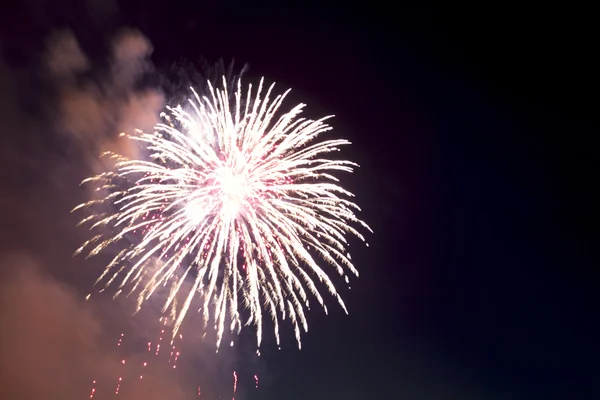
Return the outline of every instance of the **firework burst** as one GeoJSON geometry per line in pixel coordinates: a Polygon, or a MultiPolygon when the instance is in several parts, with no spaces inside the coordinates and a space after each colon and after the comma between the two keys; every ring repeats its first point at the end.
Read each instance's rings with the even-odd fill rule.
{"type": "Polygon", "coordinates": [[[351,172],[356,164],[326,157],[350,142],[340,139],[317,141],[320,135],[332,128],[324,122],[330,117],[314,120],[299,117],[305,104],[300,104],[283,114],[279,110],[288,91],[271,99],[273,84],[264,92],[262,79],[255,92],[251,84],[245,92],[238,79],[236,91],[230,92],[224,78],[222,89],[214,88],[209,81],[206,96],[194,94],[187,107],[168,107],[154,133],[137,132],[129,138],[140,142],[148,152],[148,160],[128,159],[113,153],[116,169],[85,180],[96,184],[103,197],[78,206],[92,212],[81,222],[100,232],[75,252],[87,251],[89,256],[97,255],[109,247],[124,243],[98,279],[107,287],[118,284],[117,295],[128,286],[129,293],[138,292],[138,308],[162,285],[171,285],[163,311],[171,310],[176,334],[194,299],[198,298],[205,324],[215,322],[218,348],[226,329],[238,334],[243,324],[256,326],[258,347],[261,343],[264,314],[273,320],[275,338],[279,344],[279,322],[287,318],[292,322],[299,347],[301,330],[308,330],[305,312],[309,306],[309,292],[327,310],[318,285],[325,286],[346,311],[345,306],[327,271],[358,274],[347,252],[347,236],[352,235],[365,240],[357,228],[371,229],[354,214],[359,207],[349,200],[353,195],[338,184],[335,171],[351,172]],[[101,211],[93,213],[97,205],[102,205],[101,211]]]}

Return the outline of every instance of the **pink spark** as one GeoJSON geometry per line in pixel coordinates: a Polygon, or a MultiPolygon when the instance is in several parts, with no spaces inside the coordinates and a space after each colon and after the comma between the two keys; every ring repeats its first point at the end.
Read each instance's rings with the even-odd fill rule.
{"type": "Polygon", "coordinates": [[[233,399],[231,400],[235,400],[235,396],[237,388],[237,374],[235,370],[233,372],[234,381],[233,394],[233,399]]]}

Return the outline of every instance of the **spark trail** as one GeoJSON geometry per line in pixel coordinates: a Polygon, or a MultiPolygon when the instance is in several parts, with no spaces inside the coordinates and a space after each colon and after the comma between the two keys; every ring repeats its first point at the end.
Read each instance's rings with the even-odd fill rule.
{"type": "Polygon", "coordinates": [[[235,400],[235,396],[237,392],[237,381],[238,379],[236,371],[233,371],[233,379],[234,377],[233,386],[233,396],[232,400],[235,400]]]}
{"type": "Polygon", "coordinates": [[[279,322],[288,318],[293,325],[297,342],[301,346],[301,330],[308,331],[305,311],[309,309],[309,292],[328,311],[318,285],[326,287],[346,312],[346,307],[328,273],[333,272],[347,278],[346,271],[359,276],[347,250],[349,235],[365,240],[357,228],[371,229],[354,214],[360,208],[349,199],[354,195],[339,185],[335,173],[352,171],[357,165],[351,162],[326,157],[351,142],[341,139],[318,140],[320,135],[332,128],[324,122],[330,117],[314,120],[299,117],[305,105],[300,104],[285,112],[279,112],[288,91],[271,99],[274,84],[264,91],[262,79],[255,92],[251,84],[245,92],[239,80],[236,90],[231,94],[224,78],[222,89],[214,88],[209,81],[206,96],[195,94],[186,107],[168,107],[169,114],[162,113],[165,123],[158,124],[154,133],[137,132],[128,138],[141,143],[149,153],[149,159],[130,159],[111,153],[116,169],[85,180],[94,183],[103,197],[78,206],[90,212],[81,224],[89,223],[98,234],[81,246],[76,254],[86,249],[88,256],[94,256],[114,245],[116,254],[97,280],[107,286],[118,285],[116,296],[124,290],[138,293],[138,309],[160,287],[169,285],[170,289],[162,312],[169,310],[174,318],[173,335],[177,332],[194,299],[198,298],[205,325],[215,324],[218,350],[225,331],[239,333],[243,325],[255,325],[257,346],[261,345],[264,314],[272,319],[276,341],[280,345],[279,322]]]}
{"type": "MultiPolygon", "coordinates": [[[[171,350],[168,359],[165,357],[159,357],[160,349],[160,345],[163,340],[165,333],[165,328],[168,324],[168,318],[162,316],[159,320],[160,326],[155,342],[157,346],[153,346],[153,342],[147,342],[147,349],[146,356],[141,359],[143,360],[139,365],[139,380],[144,380],[144,374],[148,368],[150,359],[156,358],[158,362],[166,362],[172,365],[172,369],[176,369],[178,361],[181,355],[181,349],[178,343],[183,340],[183,334],[178,334],[171,342],[171,350]]],[[[125,371],[122,366],[116,378],[114,393],[115,397],[120,394],[125,378],[125,371]]],[[[95,398],[97,391],[96,386],[97,382],[94,378],[92,382],[92,386],[89,398],[95,398]]],[[[123,341],[125,334],[121,333],[116,343],[117,348],[126,347],[123,341]]],[[[124,355],[120,362],[120,366],[130,365],[132,360],[128,360],[124,355]]],[[[127,350],[121,350],[125,353],[127,350]]],[[[131,368],[136,368],[137,366],[131,368]]]]}

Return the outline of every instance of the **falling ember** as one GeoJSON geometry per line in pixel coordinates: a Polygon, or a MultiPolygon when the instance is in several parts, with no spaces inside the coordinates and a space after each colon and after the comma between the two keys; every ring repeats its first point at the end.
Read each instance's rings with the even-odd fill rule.
{"type": "MultiPolygon", "coordinates": [[[[176,364],[181,354],[181,350],[174,345],[172,345],[169,359],[169,363],[173,362],[173,369],[177,368],[176,364]]],[[[147,360],[140,363],[139,380],[143,380],[144,378],[145,372],[149,364],[147,360]]],[[[123,381],[123,371],[118,379],[115,390],[115,395],[120,395],[121,385],[123,381]]],[[[94,379],[90,394],[89,399],[95,399],[97,390],[96,383],[94,379]]],[[[120,346],[124,344],[123,339],[124,335],[122,332],[117,342],[117,346],[120,346]]],[[[147,342],[148,351],[151,352],[153,348],[152,346],[152,342],[147,342]]],[[[127,358],[122,358],[120,364],[124,366],[127,364],[127,358]]],[[[156,355],[158,356],[160,349],[160,343],[158,343],[156,347],[156,355]]],[[[159,329],[159,335],[162,339],[165,329],[159,329]]],[[[178,338],[182,339],[183,337],[180,333],[178,338]]],[[[161,319],[160,322],[166,321],[166,319],[161,319]]]]}
{"type": "Polygon", "coordinates": [[[176,366],[180,353],[178,350],[176,353],[175,351],[174,359],[174,363],[173,368],[176,368],[176,366]]]}
{"type": "Polygon", "coordinates": [[[238,379],[236,371],[233,371],[234,382],[233,387],[233,399],[231,400],[235,400],[235,397],[237,389],[237,379],[238,379]]]}
{"type": "Polygon", "coordinates": [[[201,388],[202,387],[198,386],[198,392],[197,390],[198,396],[199,399],[201,396],[201,388]]]}
{"type": "MultiPolygon", "coordinates": [[[[365,239],[359,230],[372,230],[355,215],[361,209],[351,200],[353,194],[341,186],[335,174],[353,171],[357,164],[336,157],[326,158],[351,142],[343,139],[317,140],[332,127],[325,122],[329,117],[313,120],[300,117],[305,104],[300,104],[284,112],[279,111],[289,91],[276,96],[272,84],[266,91],[262,78],[257,89],[243,89],[240,80],[232,92],[224,79],[220,89],[208,83],[208,91],[194,94],[186,107],[167,107],[171,117],[163,114],[164,121],[150,133],[138,131],[128,137],[151,151],[150,159],[131,159],[107,152],[115,161],[115,170],[85,179],[101,188],[111,188],[105,199],[96,199],[75,208],[91,211],[81,223],[91,223],[91,229],[104,229],[79,248],[76,254],[85,250],[89,258],[125,241],[129,247],[118,253],[106,267],[97,281],[121,287],[115,296],[128,284],[138,293],[138,309],[161,287],[172,285],[163,309],[172,307],[174,316],[172,336],[176,335],[196,296],[200,296],[200,309],[206,323],[217,326],[217,349],[227,330],[237,334],[247,322],[256,326],[257,347],[262,343],[264,317],[274,320],[274,335],[279,346],[279,320],[291,321],[299,347],[302,333],[308,330],[306,300],[311,293],[324,308],[322,290],[326,289],[347,313],[346,307],[331,278],[331,273],[343,276],[345,269],[358,277],[358,272],[347,252],[349,236],[365,239]],[[114,206],[115,213],[94,212],[96,204],[114,206]],[[185,291],[186,300],[178,306],[176,300],[179,290],[185,291]],[[183,285],[191,273],[196,274],[192,285],[183,285]],[[241,307],[249,309],[249,320],[243,320],[241,307]],[[138,238],[130,241],[130,234],[138,231],[138,238]]],[[[163,327],[168,319],[162,318],[163,327]]]]}
{"type": "Polygon", "coordinates": [[[259,383],[258,375],[255,374],[254,376],[255,382],[255,388],[258,389],[259,383]]]}
{"type": "MultiPolygon", "coordinates": [[[[92,387],[90,395],[90,399],[92,399],[94,397],[96,390],[96,388],[94,387],[92,387]]],[[[92,382],[95,387],[96,382],[95,380],[92,382]]]]}
{"type": "Polygon", "coordinates": [[[122,380],[122,377],[119,377],[118,381],[119,381],[116,388],[115,394],[117,394],[118,396],[122,380]]]}

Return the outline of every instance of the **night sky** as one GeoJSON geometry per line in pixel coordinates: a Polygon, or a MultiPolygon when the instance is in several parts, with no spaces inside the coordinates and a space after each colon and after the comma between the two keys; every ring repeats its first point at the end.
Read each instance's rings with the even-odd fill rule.
{"type": "MultiPolygon", "coordinates": [[[[597,176],[593,173],[598,152],[597,125],[597,49],[590,9],[526,8],[514,6],[413,6],[371,2],[356,4],[262,3],[205,1],[125,2],[27,0],[3,6],[0,19],[2,73],[23,84],[2,87],[3,173],[7,180],[2,216],[2,255],[17,249],[44,259],[44,251],[30,245],[42,229],[7,205],[27,203],[20,197],[51,179],[11,163],[23,154],[40,160],[46,150],[67,159],[70,154],[48,135],[41,135],[31,120],[43,120],[53,93],[39,67],[47,36],[56,29],[70,29],[94,67],[102,68],[110,38],[123,26],[139,30],[153,46],[151,61],[159,73],[179,60],[232,60],[249,65],[248,78],[264,76],[284,88],[292,87],[292,100],[306,102],[311,117],[335,113],[334,130],[354,143],[343,154],[362,165],[354,175],[344,177],[344,184],[357,194],[363,217],[373,229],[368,248],[356,245],[350,249],[361,276],[341,292],[351,313],[347,316],[331,304],[328,317],[316,308],[309,315],[309,329],[298,352],[289,333],[280,352],[267,340],[259,366],[238,353],[236,368],[261,368],[266,387],[244,393],[247,399],[589,399],[598,397],[597,279],[594,275],[597,229],[593,222],[597,176]],[[16,134],[15,126],[29,126],[16,134]]],[[[44,267],[57,280],[83,293],[90,289],[81,269],[53,267],[49,261],[44,267]]],[[[69,204],[48,201],[56,220],[68,221],[69,204]]],[[[0,398],[25,398],[0,388],[0,398]]],[[[54,239],[69,235],[63,229],[76,229],[65,222],[54,239]]],[[[59,173],[77,169],[67,160],[59,173]]],[[[138,398],[159,399],[153,393],[138,398]]],[[[74,186],[81,177],[73,173],[74,186]]]]}

